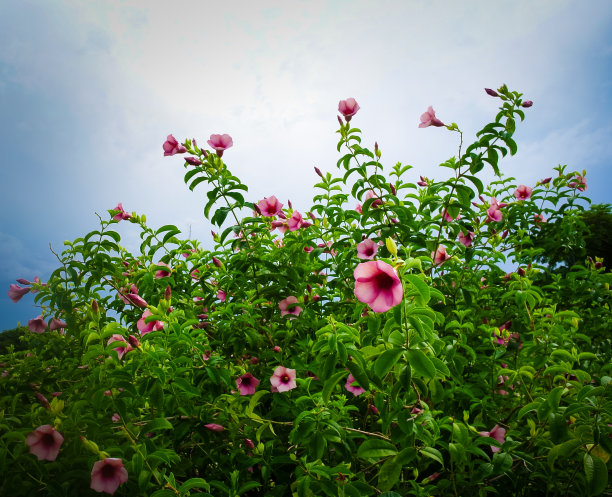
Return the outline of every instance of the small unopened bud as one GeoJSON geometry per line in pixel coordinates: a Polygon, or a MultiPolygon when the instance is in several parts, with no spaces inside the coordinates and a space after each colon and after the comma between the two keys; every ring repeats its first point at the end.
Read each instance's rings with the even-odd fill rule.
{"type": "Polygon", "coordinates": [[[214,256],[213,255],[212,260],[213,264],[217,267],[222,267],[223,264],[222,263],[219,259],[214,256]]]}
{"type": "Polygon", "coordinates": [[[98,313],[99,311],[99,307],[97,301],[94,299],[93,298],[91,305],[92,310],[94,313],[98,313]]]}
{"type": "Polygon", "coordinates": [[[282,219],[286,219],[286,215],[282,211],[278,213],[277,216],[282,219]]]}
{"type": "Polygon", "coordinates": [[[139,340],[138,339],[135,335],[131,335],[128,337],[128,341],[131,346],[135,348],[138,348],[140,344],[139,340]]]}
{"type": "Polygon", "coordinates": [[[525,100],[527,101],[522,102],[521,106],[525,108],[528,108],[532,106],[533,104],[534,103],[530,100],[525,100]]]}
{"type": "Polygon", "coordinates": [[[274,350],[275,353],[277,353],[281,351],[281,348],[278,346],[274,346],[273,350],[274,350]]]}
{"type": "Polygon", "coordinates": [[[198,166],[202,164],[201,160],[200,160],[196,157],[186,157],[185,160],[188,164],[195,166],[198,166]]]}
{"type": "Polygon", "coordinates": [[[393,256],[397,256],[397,246],[395,242],[392,238],[388,238],[385,240],[386,248],[388,249],[389,253],[393,255],[393,256]]]}
{"type": "Polygon", "coordinates": [[[211,229],[211,234],[213,238],[216,238],[217,236],[217,234],[212,230],[211,229]]]}
{"type": "Polygon", "coordinates": [[[381,156],[381,152],[378,146],[378,144],[379,143],[375,142],[375,154],[377,158],[380,158],[381,156]]]}
{"type": "Polygon", "coordinates": [[[507,229],[501,234],[501,238],[504,239],[506,238],[509,232],[509,230],[507,229]]]}
{"type": "Polygon", "coordinates": [[[391,183],[389,183],[389,184],[391,191],[391,192],[394,196],[397,195],[397,191],[395,186],[391,183]]]}
{"type": "Polygon", "coordinates": [[[339,116],[337,116],[338,120],[339,123],[341,127],[344,125],[344,124],[341,117],[339,116]]]}
{"type": "Polygon", "coordinates": [[[171,300],[171,294],[172,294],[170,285],[167,285],[164,295],[164,299],[168,301],[171,300]]]}
{"type": "Polygon", "coordinates": [[[552,178],[550,177],[548,177],[540,181],[541,184],[548,184],[551,180],[552,178]]]}
{"type": "Polygon", "coordinates": [[[312,286],[309,284],[308,283],[306,287],[308,292],[311,293],[312,291],[312,286]]]}
{"type": "Polygon", "coordinates": [[[258,364],[259,363],[259,359],[255,356],[254,356],[250,358],[250,363],[254,365],[258,364]]]}
{"type": "Polygon", "coordinates": [[[489,95],[493,97],[499,97],[499,94],[495,91],[491,89],[487,88],[485,88],[485,92],[489,95]]]}
{"type": "Polygon", "coordinates": [[[522,268],[518,268],[517,273],[519,276],[524,277],[526,274],[525,270],[522,268]]]}
{"type": "Polygon", "coordinates": [[[315,215],[311,212],[308,212],[309,217],[314,221],[316,220],[316,219],[315,215]]]}
{"type": "Polygon", "coordinates": [[[288,205],[289,209],[292,209],[292,204],[290,200],[288,200],[288,205]]]}
{"type": "Polygon", "coordinates": [[[253,204],[253,207],[257,214],[262,215],[261,210],[257,204],[253,204]]]}
{"type": "Polygon", "coordinates": [[[601,269],[603,267],[603,263],[600,261],[596,261],[594,265],[595,269],[601,269]]]}
{"type": "Polygon", "coordinates": [[[50,405],[48,401],[45,396],[40,393],[41,392],[36,392],[36,396],[45,409],[50,409],[50,405]]]}
{"type": "Polygon", "coordinates": [[[323,175],[319,168],[315,166],[314,169],[317,175],[319,175],[322,179],[323,177],[323,175]]]}

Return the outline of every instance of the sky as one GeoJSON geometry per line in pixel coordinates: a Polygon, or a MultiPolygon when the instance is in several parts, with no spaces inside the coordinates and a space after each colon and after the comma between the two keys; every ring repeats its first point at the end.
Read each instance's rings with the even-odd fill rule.
{"type": "MultiPolygon", "coordinates": [[[[235,145],[222,156],[231,171],[249,186],[248,200],[255,201],[274,195],[304,212],[310,208],[317,178],[312,168],[335,172],[338,101],[353,96],[362,107],[351,123],[363,130],[363,145],[371,148],[377,140],[387,169],[397,162],[414,166],[410,180],[421,174],[439,180],[444,172],[437,165],[457,153],[457,135],[442,128],[418,129],[419,117],[431,104],[442,121],[458,123],[468,143],[478,129],[494,117],[499,101],[486,95],[483,89],[507,85],[535,103],[515,133],[519,154],[501,163],[503,173],[529,185],[552,174],[552,167],[567,163],[569,170],[587,170],[588,196],[596,203],[612,203],[612,1],[539,0],[456,1],[236,0],[231,2],[135,0],[131,1],[23,0],[0,3],[0,289],[0,330],[11,328],[40,314],[31,294],[15,304],[7,297],[8,287],[18,278],[45,280],[58,264],[49,247],[61,252],[64,243],[96,229],[98,217],[121,202],[126,210],[146,214],[149,227],[173,224],[211,248],[210,224],[203,216],[204,188],[191,193],[183,183],[183,161],[177,156],[163,158],[162,145],[170,132],[180,141],[195,137],[202,146],[212,133],[230,133],[235,145]]],[[[135,250],[139,236],[132,224],[119,223],[123,246],[135,250]]]]}

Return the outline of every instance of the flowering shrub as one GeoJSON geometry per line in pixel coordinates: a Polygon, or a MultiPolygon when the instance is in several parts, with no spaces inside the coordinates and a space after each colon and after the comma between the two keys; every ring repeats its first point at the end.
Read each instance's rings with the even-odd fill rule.
{"type": "Polygon", "coordinates": [[[48,282],[20,280],[8,290],[14,302],[31,290],[41,310],[22,337],[29,349],[0,356],[0,461],[13,472],[0,483],[0,495],[93,495],[97,492],[120,495],[311,496],[546,495],[593,496],[606,492],[612,447],[610,274],[599,259],[582,260],[564,272],[540,262],[546,253],[534,243],[541,229],[578,216],[587,202],[585,173],[556,168],[558,175],[527,187],[501,175],[499,159],[518,150],[512,134],[532,103],[504,87],[485,92],[502,103],[494,121],[484,126],[467,148],[457,124],[444,125],[430,106],[417,127],[442,127],[459,134],[459,154],[442,163],[451,178],[408,180],[409,165],[382,166],[382,149],[362,147],[360,129],[352,127],[360,107],[352,97],[339,103],[339,176],[314,168],[319,178],[311,210],[287,208],[274,195],[261,199],[245,199],[248,190],[220,159],[234,143],[229,135],[211,135],[207,152],[188,139],[181,144],[170,134],[163,146],[164,156],[184,155],[185,181],[190,189],[207,185],[204,215],[218,228],[211,251],[194,240],[182,239],[176,226],[148,227],[144,214],[127,213],[119,203],[97,229],[67,244],[48,282]],[[118,222],[131,223],[142,239],[139,254],[128,253],[114,227],[118,222]],[[490,166],[498,178],[486,187],[477,174],[490,166]]]}

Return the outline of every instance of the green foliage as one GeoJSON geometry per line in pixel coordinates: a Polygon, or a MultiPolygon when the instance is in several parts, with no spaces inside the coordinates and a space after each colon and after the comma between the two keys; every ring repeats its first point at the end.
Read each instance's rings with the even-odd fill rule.
{"type": "Polygon", "coordinates": [[[133,214],[129,220],[141,235],[139,254],[123,249],[112,215],[95,230],[69,243],[59,257],[61,264],[34,298],[47,319],[58,317],[67,323],[66,329],[36,334],[26,331],[0,358],[0,467],[11,469],[14,477],[0,481],[0,495],[89,495],[92,464],[103,457],[121,458],[129,476],[116,495],[315,496],[428,495],[567,496],[602,495],[609,489],[612,412],[611,272],[591,258],[607,255],[583,251],[609,214],[609,207],[581,208],[587,201],[570,181],[577,174],[559,166],[557,178],[535,184],[530,199],[516,200],[514,179],[501,176],[501,158],[518,151],[512,135],[524,116],[521,94],[498,88],[502,104],[495,120],[478,131],[475,141],[441,164],[451,178],[411,183],[408,165],[397,164],[384,173],[381,149],[370,150],[361,145],[361,131],[345,123],[339,128],[339,177],[322,173],[307,224],[279,235],[273,231],[297,216],[297,208],[284,208],[283,217],[259,215],[247,189],[216,154],[205,153],[189,140],[183,144],[202,165],[185,164],[188,188],[207,187],[204,216],[221,229],[209,251],[193,240],[184,240],[175,225],[148,228],[145,216],[133,214]],[[356,246],[366,237],[377,244],[375,260],[391,266],[403,284],[403,300],[387,311],[376,313],[355,297],[356,246]],[[65,438],[55,461],[39,460],[30,452],[25,438],[40,425],[53,425],[65,438]],[[499,178],[485,186],[477,175],[490,166],[499,178]],[[247,372],[260,382],[247,392],[247,372]],[[450,257],[439,260],[434,255],[443,247],[450,257]],[[496,221],[493,196],[502,214],[496,221]],[[472,232],[471,244],[459,239],[472,232]]]}

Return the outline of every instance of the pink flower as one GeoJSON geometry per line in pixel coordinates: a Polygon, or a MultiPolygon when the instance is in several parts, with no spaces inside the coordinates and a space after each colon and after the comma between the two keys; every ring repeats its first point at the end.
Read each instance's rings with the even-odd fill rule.
{"type": "Polygon", "coordinates": [[[111,419],[114,423],[118,422],[121,418],[119,414],[118,413],[114,413],[111,417],[111,419]]]}
{"type": "Polygon", "coordinates": [[[240,391],[240,395],[249,395],[255,393],[256,388],[260,382],[259,380],[254,377],[251,373],[246,373],[239,377],[236,381],[237,386],[240,391]]]}
{"type": "Polygon", "coordinates": [[[62,329],[67,327],[67,324],[63,321],[57,318],[53,318],[50,323],[48,328],[52,331],[58,329],[62,329]]]}
{"type": "Polygon", "coordinates": [[[529,187],[525,185],[521,185],[515,190],[514,195],[517,199],[518,200],[525,200],[530,198],[532,194],[532,188],[529,187]]]}
{"type": "Polygon", "coordinates": [[[114,342],[121,342],[118,347],[114,348],[118,355],[118,359],[122,359],[125,354],[126,353],[132,350],[132,348],[127,342],[123,336],[119,334],[114,334],[108,339],[107,346],[114,342]]]}
{"type": "Polygon", "coordinates": [[[281,350],[280,346],[277,346],[277,345],[273,347],[273,351],[276,353],[279,353],[281,350]]]}
{"type": "Polygon", "coordinates": [[[13,302],[16,303],[26,294],[30,292],[31,288],[24,288],[18,285],[14,284],[10,284],[9,288],[8,295],[13,302]]]}
{"type": "Polygon", "coordinates": [[[450,259],[452,257],[446,252],[446,248],[442,246],[439,246],[435,252],[432,252],[431,256],[434,262],[434,265],[437,266],[441,265],[446,261],[450,259]]]}
{"type": "Polygon", "coordinates": [[[272,217],[277,215],[282,212],[283,204],[274,196],[267,198],[265,198],[256,204],[262,216],[267,217],[272,217]]]}
{"type": "Polygon", "coordinates": [[[452,222],[452,221],[460,219],[461,216],[459,212],[455,218],[454,218],[448,213],[446,209],[443,209],[441,214],[444,219],[448,222],[452,222]]]}
{"type": "Polygon", "coordinates": [[[355,208],[355,212],[356,211],[360,214],[362,214],[362,205],[359,203],[358,202],[355,208]]]}
{"type": "Polygon", "coordinates": [[[112,495],[121,484],[125,483],[128,479],[128,474],[121,459],[117,458],[106,458],[100,461],[96,461],[93,466],[91,474],[91,483],[90,488],[98,492],[105,492],[112,495]]]}
{"type": "Polygon", "coordinates": [[[40,334],[45,332],[47,325],[41,314],[35,318],[28,321],[28,328],[32,333],[36,333],[40,334]]]}
{"type": "Polygon", "coordinates": [[[381,204],[382,206],[382,200],[376,196],[376,195],[373,190],[369,190],[366,194],[366,200],[371,199],[376,199],[371,203],[370,207],[373,208],[378,208],[381,204]]]}
{"type": "Polygon", "coordinates": [[[344,117],[348,123],[351,119],[357,112],[360,108],[358,104],[353,97],[348,99],[339,101],[338,110],[344,117]]]}
{"type": "Polygon", "coordinates": [[[270,379],[271,384],[273,388],[275,388],[277,392],[284,392],[296,388],[297,386],[295,379],[296,379],[296,373],[295,369],[289,369],[282,366],[278,366],[275,370],[273,375],[270,379]]]}
{"type": "Polygon", "coordinates": [[[469,231],[465,234],[461,231],[458,237],[460,242],[461,243],[466,247],[468,247],[472,245],[475,235],[473,232],[469,231]]]}
{"type": "Polygon", "coordinates": [[[225,291],[221,290],[220,289],[217,293],[217,297],[221,302],[225,302],[226,298],[227,295],[225,291]]]}
{"type": "Polygon", "coordinates": [[[352,374],[349,374],[345,387],[347,390],[357,396],[365,392],[365,389],[360,386],[359,384],[355,383],[355,379],[352,374]]]}
{"type": "Polygon", "coordinates": [[[152,315],[152,313],[150,310],[146,309],[143,314],[141,318],[137,321],[137,328],[140,332],[141,336],[154,331],[158,331],[163,329],[163,324],[161,321],[155,320],[145,323],[146,318],[152,315]]]}
{"type": "Polygon", "coordinates": [[[429,106],[426,112],[422,114],[420,118],[421,122],[419,125],[419,128],[423,128],[431,126],[441,127],[446,125],[436,117],[435,112],[431,106],[429,106]]]}
{"type": "Polygon", "coordinates": [[[540,224],[544,223],[548,222],[547,221],[543,215],[544,214],[538,214],[534,215],[534,221],[536,225],[536,226],[540,226],[540,224]]]}
{"type": "Polygon", "coordinates": [[[305,246],[303,250],[305,251],[303,252],[309,253],[313,251],[314,249],[314,247],[310,246],[305,246]]]}
{"type": "Polygon", "coordinates": [[[169,265],[163,262],[160,262],[155,265],[157,266],[164,266],[168,268],[168,270],[162,269],[158,269],[155,273],[155,278],[157,279],[169,276],[170,275],[172,270],[169,265]]]}
{"type": "Polygon", "coordinates": [[[302,312],[302,308],[298,306],[291,306],[291,304],[296,304],[299,302],[295,296],[290,296],[285,299],[279,302],[279,307],[281,311],[281,317],[287,315],[291,315],[288,317],[293,318],[298,315],[302,312]]]}
{"type": "Polygon", "coordinates": [[[372,311],[377,312],[385,312],[401,302],[403,297],[403,287],[395,269],[387,263],[380,261],[371,261],[358,264],[354,271],[355,285],[354,294],[360,302],[368,304],[372,311]]]}
{"type": "MultiPolygon", "coordinates": [[[[490,437],[496,440],[501,444],[505,443],[505,439],[506,431],[505,429],[496,424],[490,432],[486,431],[480,432],[480,435],[483,436],[490,437]]],[[[494,453],[500,450],[497,446],[490,446],[492,451],[494,453]]]]}
{"type": "Polygon", "coordinates": [[[220,432],[224,430],[224,427],[218,424],[212,423],[208,423],[210,424],[205,424],[204,427],[211,431],[218,432],[220,432]]]}
{"type": "Polygon", "coordinates": [[[118,221],[125,220],[131,218],[131,214],[125,211],[122,206],[122,203],[120,203],[112,210],[115,211],[120,211],[111,218],[118,221]]]}
{"type": "Polygon", "coordinates": [[[29,447],[29,452],[37,456],[38,460],[42,460],[55,461],[57,457],[64,438],[55,428],[50,425],[42,425],[37,428],[26,436],[26,443],[29,447]]]}
{"type": "Polygon", "coordinates": [[[578,190],[582,192],[586,191],[587,187],[586,178],[580,175],[576,175],[572,180],[572,181],[568,183],[568,187],[577,189],[578,190]]]}
{"type": "Polygon", "coordinates": [[[303,220],[301,213],[294,211],[290,219],[288,220],[287,224],[290,231],[297,231],[298,229],[308,227],[312,225],[312,223],[303,220]]]}
{"type": "Polygon", "coordinates": [[[233,147],[233,141],[229,134],[224,134],[222,135],[218,134],[212,134],[207,142],[212,148],[214,148],[218,156],[218,157],[222,157],[224,151],[228,148],[233,147]]]}
{"type": "Polygon", "coordinates": [[[184,153],[188,150],[183,145],[179,144],[177,140],[171,134],[167,136],[167,140],[163,143],[164,156],[170,156],[181,153],[184,153]]]}
{"type": "Polygon", "coordinates": [[[494,196],[493,198],[492,196],[490,206],[487,210],[487,218],[486,222],[491,222],[493,221],[498,222],[502,220],[502,216],[501,207],[505,206],[505,204],[499,204],[494,196]]]}
{"type": "Polygon", "coordinates": [[[357,256],[359,259],[370,260],[376,256],[378,248],[378,244],[370,239],[367,239],[356,245],[357,251],[357,256]]]}

